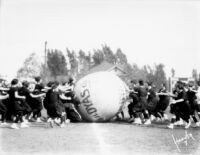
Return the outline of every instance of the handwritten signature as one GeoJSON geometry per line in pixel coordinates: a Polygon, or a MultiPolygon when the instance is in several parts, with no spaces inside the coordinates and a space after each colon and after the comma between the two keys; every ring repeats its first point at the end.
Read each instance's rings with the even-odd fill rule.
{"type": "Polygon", "coordinates": [[[188,134],[186,130],[185,133],[184,137],[179,138],[175,138],[173,134],[172,136],[173,140],[179,152],[181,152],[180,147],[179,149],[179,144],[182,143],[184,143],[187,147],[188,143],[189,138],[190,139],[195,140],[192,134],[190,133],[188,134]]]}

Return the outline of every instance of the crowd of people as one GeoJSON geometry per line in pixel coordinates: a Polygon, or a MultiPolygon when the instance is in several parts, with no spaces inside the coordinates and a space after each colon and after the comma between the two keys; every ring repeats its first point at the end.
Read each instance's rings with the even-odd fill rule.
{"type": "Polygon", "coordinates": [[[175,125],[183,125],[187,128],[189,128],[191,124],[191,117],[194,122],[196,126],[200,126],[199,113],[200,115],[200,105],[198,97],[200,92],[200,88],[193,83],[189,83],[187,84],[180,81],[177,82],[174,89],[172,93],[167,92],[166,85],[162,83],[161,89],[157,91],[155,86],[151,83],[148,83],[146,87],[141,79],[138,83],[131,81],[132,85],[129,97],[131,98],[131,102],[128,106],[128,112],[130,116],[129,122],[132,122],[136,124],[143,124],[147,125],[151,124],[152,120],[161,121],[168,120],[168,116],[166,113],[168,106],[173,117],[171,119],[170,123],[167,127],[173,129],[175,125]]]}
{"type": "Polygon", "coordinates": [[[73,88],[74,86],[73,79],[71,78],[66,82],[61,85],[57,81],[49,82],[45,87],[40,77],[35,77],[35,82],[31,83],[27,81],[19,82],[19,79],[13,79],[10,84],[5,83],[3,80],[0,85],[0,107],[1,121],[1,125],[7,125],[8,121],[14,122],[11,124],[11,128],[16,129],[29,127],[30,122],[40,122],[45,121],[50,122],[51,126],[53,126],[53,123],[57,123],[60,127],[64,127],[66,122],[67,123],[71,121],[75,122],[81,120],[81,117],[77,111],[75,106],[79,104],[74,98],[73,88]],[[46,110],[47,114],[46,120],[42,120],[41,112],[44,106],[46,110]]]}
{"type": "MultiPolygon", "coordinates": [[[[0,83],[0,110],[1,120],[0,125],[8,125],[8,121],[13,123],[9,126],[14,129],[25,128],[30,126],[30,122],[48,122],[52,126],[56,123],[59,127],[64,127],[66,123],[73,122],[79,122],[83,120],[77,110],[77,106],[81,103],[74,97],[74,86],[75,84],[73,79],[69,78],[67,82],[60,83],[56,81],[52,82],[53,81],[48,82],[46,86],[42,83],[41,77],[35,77],[33,82],[25,81],[21,82],[17,79],[13,79],[10,84],[3,80],[0,83]],[[47,113],[47,117],[43,117],[41,113],[44,107],[47,113]]],[[[199,113],[200,115],[200,105],[197,100],[197,93],[200,93],[200,87],[196,86],[192,83],[186,84],[182,82],[178,81],[172,93],[168,92],[164,83],[158,91],[153,83],[144,83],[144,80],[135,81],[132,80],[130,85],[129,96],[128,113],[130,117],[128,122],[136,124],[142,124],[147,125],[151,124],[153,120],[160,121],[169,120],[166,111],[169,106],[170,112],[173,116],[167,128],[174,128],[175,125],[183,125],[187,128],[189,128],[193,119],[196,126],[200,126],[199,113]]],[[[122,116],[124,117],[123,111],[122,116]]]]}

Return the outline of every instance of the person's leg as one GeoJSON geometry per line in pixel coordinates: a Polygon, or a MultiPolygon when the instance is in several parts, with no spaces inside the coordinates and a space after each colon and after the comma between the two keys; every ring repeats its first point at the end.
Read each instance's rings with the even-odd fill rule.
{"type": "Polygon", "coordinates": [[[54,121],[53,123],[54,116],[54,112],[52,108],[51,107],[47,107],[49,108],[46,108],[47,112],[47,118],[48,116],[47,123],[49,123],[50,127],[54,128],[53,127],[54,121]]]}
{"type": "Polygon", "coordinates": [[[131,102],[128,106],[128,113],[130,118],[133,118],[133,107],[131,102]]]}
{"type": "Polygon", "coordinates": [[[192,113],[192,118],[195,124],[196,123],[198,122],[198,120],[195,114],[195,110],[193,114],[192,113]]]}
{"type": "Polygon", "coordinates": [[[171,119],[171,123],[167,126],[168,128],[173,129],[175,124],[179,119],[180,121],[180,117],[177,109],[177,105],[173,104],[171,104],[170,107],[170,113],[174,114],[171,119]]]}
{"type": "Polygon", "coordinates": [[[32,117],[35,121],[37,118],[38,109],[34,108],[35,109],[32,109],[33,116],[32,117]]]}
{"type": "Polygon", "coordinates": [[[2,125],[5,125],[6,123],[7,110],[6,109],[3,113],[2,111],[2,118],[1,116],[2,125]]]}
{"type": "Polygon", "coordinates": [[[17,111],[16,114],[16,118],[15,123],[21,122],[22,124],[23,120],[23,111],[17,111]]]}
{"type": "Polygon", "coordinates": [[[142,122],[143,116],[142,111],[138,110],[136,111],[134,111],[134,123],[137,124],[142,124],[142,122]]]}
{"type": "Polygon", "coordinates": [[[41,116],[41,112],[43,108],[41,100],[38,101],[37,112],[37,118],[41,118],[42,114],[41,116]]]}
{"type": "Polygon", "coordinates": [[[148,110],[146,109],[145,108],[144,113],[145,123],[143,124],[147,125],[151,124],[150,115],[148,110]]]}
{"type": "Polygon", "coordinates": [[[122,120],[124,120],[124,113],[125,112],[121,111],[122,120]]]}
{"type": "Polygon", "coordinates": [[[159,110],[159,112],[156,112],[155,115],[156,118],[160,118],[161,120],[162,116],[162,114],[159,110]]]}
{"type": "Polygon", "coordinates": [[[66,121],[66,113],[64,112],[63,111],[60,118],[61,120],[60,127],[64,127],[66,125],[64,124],[66,121]]]}
{"type": "Polygon", "coordinates": [[[33,98],[31,101],[31,105],[33,106],[31,106],[33,113],[33,119],[37,121],[37,122],[41,122],[40,117],[41,119],[41,111],[43,107],[42,106],[42,102],[39,101],[42,101],[36,98],[33,98]]]}
{"type": "Polygon", "coordinates": [[[184,121],[186,122],[185,127],[187,129],[190,127],[191,123],[190,119],[190,115],[185,115],[183,118],[184,121]]]}
{"type": "Polygon", "coordinates": [[[6,119],[7,109],[5,105],[0,101],[0,107],[1,119],[2,123],[1,124],[5,123],[6,119]]]}
{"type": "Polygon", "coordinates": [[[59,119],[60,117],[61,122],[60,123],[60,127],[64,127],[66,125],[64,124],[66,121],[66,117],[65,106],[60,102],[58,102],[58,105],[56,107],[56,112],[58,116],[59,119]]]}
{"type": "Polygon", "coordinates": [[[193,111],[192,110],[193,114],[192,112],[192,117],[194,121],[197,126],[200,126],[200,123],[198,114],[199,108],[197,101],[196,102],[195,100],[194,105],[195,106],[191,107],[193,111]]]}
{"type": "Polygon", "coordinates": [[[4,112],[0,112],[1,116],[1,121],[2,123],[5,122],[5,113],[4,112]]]}
{"type": "Polygon", "coordinates": [[[18,125],[17,127],[18,122],[22,122],[21,123],[23,122],[22,116],[23,118],[23,112],[21,111],[15,111],[15,114],[16,118],[14,122],[14,123],[11,124],[11,128],[14,129],[19,129],[18,125]]]}
{"type": "Polygon", "coordinates": [[[33,112],[32,108],[26,103],[25,102],[26,112],[26,117],[25,118],[27,122],[30,120],[31,113],[33,112]]]}
{"type": "Polygon", "coordinates": [[[36,119],[37,122],[42,122],[41,117],[41,110],[39,109],[38,108],[35,115],[36,119]]]}

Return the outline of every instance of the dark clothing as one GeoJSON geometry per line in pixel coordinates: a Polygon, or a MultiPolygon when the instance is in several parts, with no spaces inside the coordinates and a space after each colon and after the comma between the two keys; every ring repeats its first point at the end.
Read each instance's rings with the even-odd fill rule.
{"type": "Polygon", "coordinates": [[[180,120],[180,118],[181,118],[187,122],[189,122],[190,116],[190,112],[189,114],[187,105],[185,105],[183,106],[177,103],[178,104],[171,104],[170,107],[170,112],[174,114],[176,117],[176,121],[180,120]]]}
{"type": "Polygon", "coordinates": [[[26,97],[26,101],[29,101],[31,97],[30,95],[30,91],[25,87],[21,87],[18,91],[20,96],[25,96],[26,97]]]}
{"type": "Polygon", "coordinates": [[[138,96],[139,100],[138,103],[140,104],[141,108],[141,110],[143,110],[147,108],[147,89],[146,88],[141,86],[142,87],[137,88],[136,91],[138,92],[138,96]]]}
{"type": "Polygon", "coordinates": [[[14,115],[16,116],[16,118],[15,122],[22,121],[20,122],[24,121],[22,119],[23,113],[25,110],[25,109],[21,101],[15,97],[15,92],[19,90],[19,88],[17,87],[11,87],[9,91],[8,90],[9,98],[7,106],[8,111],[7,115],[9,120],[10,118],[11,120],[11,116],[14,115]]]}
{"type": "Polygon", "coordinates": [[[132,91],[129,95],[130,99],[131,99],[131,103],[134,105],[137,105],[139,101],[139,99],[137,95],[138,94],[136,94],[133,92],[132,91]]]}
{"type": "Polygon", "coordinates": [[[158,101],[155,90],[151,89],[149,91],[148,101],[148,105],[147,108],[149,111],[154,113],[156,109],[156,107],[158,103],[158,101]]]}
{"type": "Polygon", "coordinates": [[[54,91],[51,88],[47,93],[45,98],[44,101],[44,106],[47,110],[47,114],[51,117],[55,118],[56,117],[60,117],[62,113],[63,112],[65,111],[64,107],[60,100],[59,95],[59,93],[54,91]]]}
{"type": "Polygon", "coordinates": [[[139,103],[138,105],[139,100],[138,96],[136,96],[138,95],[133,92],[132,91],[129,95],[129,97],[131,100],[129,105],[128,106],[128,112],[131,118],[132,117],[136,117],[135,114],[136,112],[141,110],[141,107],[139,103]]]}
{"type": "Polygon", "coordinates": [[[177,119],[180,118],[181,118],[187,122],[189,121],[190,116],[191,108],[188,102],[187,98],[187,94],[184,90],[180,92],[179,92],[177,96],[176,100],[180,99],[184,99],[182,100],[184,101],[180,102],[170,105],[170,112],[174,114],[175,114],[177,119]]]}
{"type": "MultiPolygon", "coordinates": [[[[165,111],[169,105],[170,101],[170,97],[167,95],[159,95],[159,101],[157,106],[157,110],[160,111],[165,111]]],[[[165,91],[158,91],[162,93],[167,93],[166,89],[165,91]]]]}
{"type": "Polygon", "coordinates": [[[186,90],[181,90],[183,91],[178,92],[178,94],[176,98],[176,100],[181,99],[185,100],[181,102],[187,102],[188,99],[187,94],[185,91],[186,90]]]}
{"type": "Polygon", "coordinates": [[[20,100],[22,105],[24,109],[24,113],[22,114],[30,114],[32,112],[32,108],[31,107],[28,103],[29,103],[31,99],[30,92],[26,87],[23,87],[19,89],[18,92],[20,96],[25,96],[26,97],[25,101],[24,99],[18,99],[20,100]]]}
{"type": "Polygon", "coordinates": [[[15,92],[19,90],[19,88],[17,87],[11,87],[9,91],[8,90],[9,98],[10,102],[12,103],[16,100],[15,96],[15,92]]]}
{"type": "Polygon", "coordinates": [[[39,83],[35,85],[34,93],[37,94],[41,94],[42,93],[42,89],[44,89],[44,85],[41,83],[39,83]]]}
{"type": "Polygon", "coordinates": [[[196,94],[196,93],[190,90],[187,91],[187,97],[189,102],[190,108],[191,106],[190,110],[190,114],[191,114],[194,121],[195,122],[197,122],[198,118],[197,120],[197,114],[200,110],[199,106],[196,99],[197,99],[196,94]]]}
{"type": "MultiPolygon", "coordinates": [[[[41,110],[43,109],[43,105],[42,103],[43,101],[41,97],[37,97],[39,98],[33,98],[31,99],[31,103],[33,110],[33,116],[34,118],[39,117],[41,117],[41,110]]],[[[34,95],[38,95],[43,93],[42,90],[43,88],[44,90],[44,86],[43,83],[37,83],[35,86],[35,88],[33,92],[34,95]]]]}
{"type": "Polygon", "coordinates": [[[14,114],[16,115],[19,111],[23,111],[24,109],[22,105],[21,104],[20,100],[15,97],[15,92],[19,90],[19,88],[17,87],[11,87],[9,91],[8,90],[9,98],[9,103],[7,108],[9,112],[9,115],[11,112],[11,115],[14,114]]]}
{"type": "Polygon", "coordinates": [[[147,99],[147,89],[143,86],[139,86],[141,87],[135,88],[136,93],[137,91],[138,100],[138,104],[134,105],[133,112],[134,117],[138,117],[138,116],[142,117],[142,113],[145,119],[147,119],[149,118],[149,115],[147,109],[147,104],[148,106],[147,99]]]}
{"type": "Polygon", "coordinates": [[[81,119],[78,113],[76,113],[78,112],[73,109],[67,108],[66,110],[67,118],[70,119],[71,122],[80,122],[81,120],[81,119]]]}
{"type": "Polygon", "coordinates": [[[2,115],[1,120],[3,122],[4,122],[6,118],[7,110],[6,106],[3,104],[1,100],[0,101],[0,114],[2,115]]]}
{"type": "Polygon", "coordinates": [[[65,93],[65,96],[69,98],[69,97],[72,99],[66,100],[62,100],[61,98],[61,102],[63,103],[65,109],[66,115],[67,118],[70,119],[71,122],[80,122],[81,120],[81,119],[77,111],[74,109],[76,105],[76,100],[74,98],[74,94],[71,90],[70,92],[65,93]]]}
{"type": "Polygon", "coordinates": [[[74,96],[72,92],[68,92],[64,94],[66,96],[64,97],[70,98],[72,99],[64,100],[60,99],[63,104],[73,103],[73,98],[74,96]]]}
{"type": "Polygon", "coordinates": [[[195,100],[197,99],[196,94],[196,93],[190,90],[187,91],[187,96],[188,100],[191,104],[194,103],[195,100]]]}
{"type": "Polygon", "coordinates": [[[194,113],[195,109],[197,111],[200,111],[198,104],[196,98],[197,100],[196,93],[194,92],[189,90],[188,92],[187,90],[187,98],[191,107],[191,113],[194,113]]]}
{"type": "MultiPolygon", "coordinates": [[[[35,85],[35,90],[34,88],[33,94],[38,95],[43,93],[45,93],[41,90],[44,89],[44,85],[41,83],[35,85]]],[[[34,99],[39,101],[36,101],[38,106],[40,106],[41,108],[42,104],[42,99],[40,98],[36,98],[34,99]]]]}

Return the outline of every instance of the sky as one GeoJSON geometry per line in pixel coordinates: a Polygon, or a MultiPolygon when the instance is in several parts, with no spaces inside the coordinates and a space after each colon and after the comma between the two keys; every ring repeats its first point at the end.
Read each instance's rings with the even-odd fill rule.
{"type": "Polygon", "coordinates": [[[200,3],[196,0],[105,0],[1,0],[0,7],[0,74],[14,77],[18,69],[22,66],[25,59],[34,51],[43,58],[44,54],[44,42],[48,41],[47,48],[59,49],[64,52],[68,48],[77,52],[81,49],[87,52],[96,49],[101,48],[102,44],[107,44],[115,53],[118,47],[125,53],[128,59],[129,63],[135,63],[141,66],[147,64],[151,65],[161,63],[165,65],[167,76],[170,76],[171,67],[175,69],[176,76],[191,77],[193,68],[197,69],[200,73],[200,3]]]}

